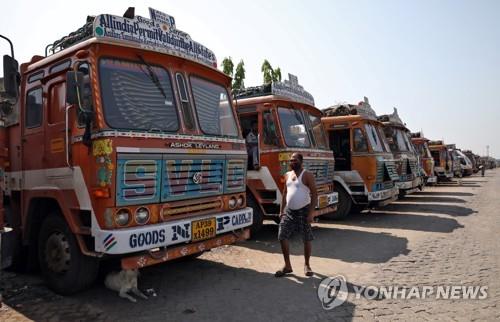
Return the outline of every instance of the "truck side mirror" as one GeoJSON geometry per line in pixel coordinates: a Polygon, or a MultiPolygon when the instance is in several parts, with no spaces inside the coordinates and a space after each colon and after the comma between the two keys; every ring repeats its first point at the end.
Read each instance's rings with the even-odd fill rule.
{"type": "Polygon", "coordinates": [[[83,103],[84,83],[83,79],[85,75],[81,72],[77,71],[69,71],[66,75],[66,82],[67,86],[66,95],[66,102],[69,104],[78,105],[80,101],[81,105],[83,103]]]}
{"type": "Polygon", "coordinates": [[[4,55],[3,58],[4,80],[4,90],[6,94],[12,98],[18,99],[18,92],[20,76],[18,70],[18,63],[15,59],[8,55],[4,55]]]}

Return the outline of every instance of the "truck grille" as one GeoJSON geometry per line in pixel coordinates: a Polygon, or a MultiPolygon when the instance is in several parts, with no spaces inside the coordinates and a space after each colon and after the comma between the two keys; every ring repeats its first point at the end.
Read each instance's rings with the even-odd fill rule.
{"type": "Polygon", "coordinates": [[[396,170],[396,167],[394,161],[391,161],[387,160],[384,162],[388,174],[391,180],[395,181],[399,180],[399,176],[396,170]]]}
{"type": "Polygon", "coordinates": [[[246,159],[228,159],[223,155],[166,155],[126,154],[118,154],[117,167],[116,202],[118,206],[166,202],[216,196],[225,193],[241,192],[245,190],[246,184],[245,179],[246,159]]]}
{"type": "Polygon", "coordinates": [[[227,183],[225,188],[225,192],[240,192],[245,191],[246,187],[245,177],[246,167],[246,159],[232,159],[227,161],[226,180],[227,183]]]}
{"type": "Polygon", "coordinates": [[[200,197],[211,196],[223,193],[223,173],[225,160],[201,159],[179,159],[175,160],[165,160],[164,177],[162,188],[162,201],[169,201],[200,197]]]}
{"type": "Polygon", "coordinates": [[[325,184],[329,183],[333,181],[334,173],[334,160],[323,160],[309,159],[304,161],[304,168],[314,174],[315,178],[317,184],[325,184]]]}

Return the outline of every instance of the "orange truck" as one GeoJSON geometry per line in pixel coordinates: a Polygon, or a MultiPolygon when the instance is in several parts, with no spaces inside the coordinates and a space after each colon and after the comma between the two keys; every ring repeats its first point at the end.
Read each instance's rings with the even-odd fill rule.
{"type": "Polygon", "coordinates": [[[425,183],[430,185],[437,183],[437,178],[434,172],[434,161],[428,146],[429,139],[425,138],[422,132],[411,133],[411,140],[418,154],[420,167],[423,172],[425,183]]]}
{"type": "Polygon", "coordinates": [[[399,190],[400,197],[414,192],[422,188],[424,184],[423,177],[419,170],[417,154],[410,140],[410,132],[399,116],[395,107],[393,114],[382,115],[377,118],[384,124],[384,130],[385,136],[389,144],[395,160],[397,172],[399,176],[399,180],[397,183],[399,190]]]}
{"type": "Polygon", "coordinates": [[[395,182],[400,179],[396,172],[393,156],[384,136],[382,123],[377,120],[377,117],[369,102],[367,97],[357,105],[345,104],[333,106],[324,110],[324,116],[322,122],[327,132],[327,137],[336,159],[336,164],[334,180],[335,188],[339,195],[339,204],[335,217],[339,219],[345,218],[352,211],[359,211],[367,207],[383,206],[397,199],[399,191],[395,182]]]}
{"type": "Polygon", "coordinates": [[[434,170],[439,182],[440,181],[446,181],[451,179],[454,175],[453,170],[453,166],[451,157],[447,147],[442,140],[437,140],[435,141],[429,141],[428,146],[434,161],[434,170]]]}
{"type": "Polygon", "coordinates": [[[316,181],[318,193],[318,198],[315,216],[330,216],[335,212],[338,201],[338,195],[333,189],[334,167],[334,157],[332,152],[329,148],[324,129],[321,123],[322,112],[315,107],[313,97],[299,85],[296,76],[289,74],[289,80],[256,87],[248,88],[236,94],[235,102],[244,137],[248,137],[253,125],[257,128],[258,140],[256,148],[249,145],[249,149],[257,148],[258,153],[254,155],[249,151],[249,169],[247,173],[247,202],[254,210],[254,232],[261,227],[263,219],[270,219],[278,222],[284,184],[283,175],[289,170],[289,160],[293,152],[298,152],[303,155],[305,168],[314,174],[316,181]]]}
{"type": "Polygon", "coordinates": [[[104,14],[89,18],[83,27],[49,46],[50,56],[33,56],[30,62],[22,64],[19,73],[13,55],[4,58],[5,84],[1,102],[3,116],[4,126],[1,130],[1,149],[5,221],[14,231],[6,235],[5,264],[39,265],[48,285],[59,294],[70,294],[87,287],[96,279],[100,259],[120,259],[122,269],[140,268],[185,256],[194,256],[212,248],[248,238],[253,216],[252,208],[246,206],[246,147],[230,97],[230,78],[217,70],[213,52],[176,27],[174,17],[150,8],[150,18],[136,16],[132,7],[122,16],[104,14]]]}

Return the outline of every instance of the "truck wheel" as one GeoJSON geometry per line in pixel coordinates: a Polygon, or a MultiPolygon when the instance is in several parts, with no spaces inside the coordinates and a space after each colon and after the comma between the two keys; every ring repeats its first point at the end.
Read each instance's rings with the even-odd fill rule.
{"type": "Polygon", "coordinates": [[[334,186],[334,191],[338,193],[338,198],[339,202],[337,206],[337,211],[335,212],[330,213],[322,215],[322,217],[331,220],[340,220],[346,218],[349,213],[350,213],[352,205],[352,200],[350,195],[341,187],[334,186]]]}
{"type": "Polygon", "coordinates": [[[76,239],[63,218],[55,214],[51,214],[43,221],[39,237],[39,262],[42,273],[49,287],[57,293],[65,295],[71,294],[77,292],[86,288],[92,284],[97,276],[99,265],[98,259],[86,256],[81,253],[76,239]]]}
{"type": "Polygon", "coordinates": [[[260,207],[257,203],[254,198],[251,194],[247,193],[247,206],[253,209],[253,223],[250,229],[251,234],[251,238],[253,238],[255,233],[257,233],[261,228],[263,224],[263,215],[262,211],[260,207]]]}

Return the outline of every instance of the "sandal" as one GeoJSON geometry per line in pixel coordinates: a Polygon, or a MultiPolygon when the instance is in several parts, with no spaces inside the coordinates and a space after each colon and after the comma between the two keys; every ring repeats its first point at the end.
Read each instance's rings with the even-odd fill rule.
{"type": "Polygon", "coordinates": [[[306,276],[310,277],[314,275],[314,274],[311,268],[307,266],[304,266],[304,272],[305,276],[306,276]]]}
{"type": "Polygon", "coordinates": [[[293,272],[293,270],[291,269],[284,269],[286,268],[276,271],[274,276],[279,278],[280,277],[286,276],[285,275],[293,272]]]}

